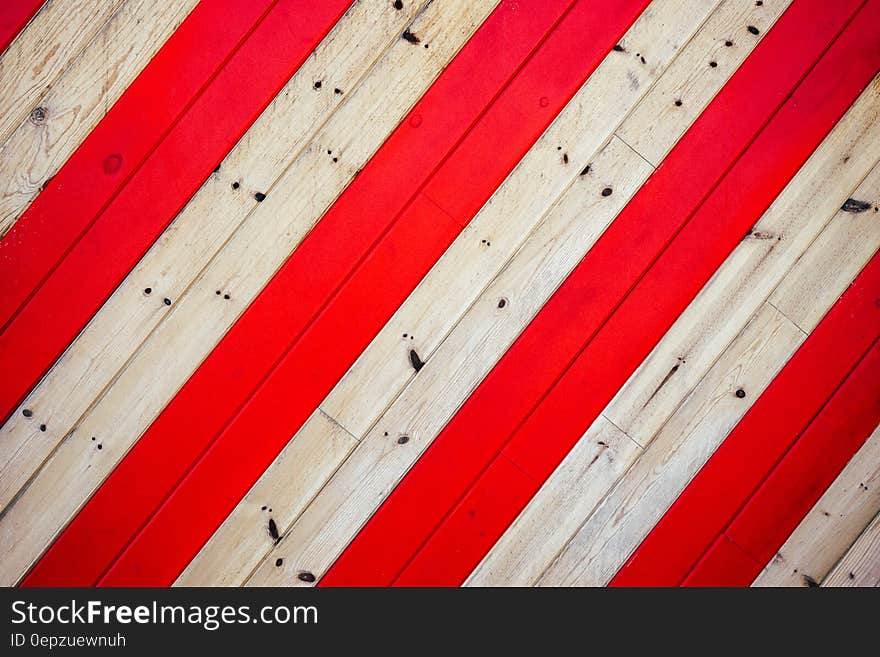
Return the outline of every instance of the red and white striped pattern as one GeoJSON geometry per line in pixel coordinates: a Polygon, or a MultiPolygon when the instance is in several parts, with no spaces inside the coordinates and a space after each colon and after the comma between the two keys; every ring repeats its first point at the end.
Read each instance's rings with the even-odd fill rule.
{"type": "Polygon", "coordinates": [[[711,0],[401,0],[207,0],[168,4],[119,0],[100,14],[85,0],[19,1],[0,7],[0,168],[10,179],[0,190],[4,234],[0,243],[0,504],[0,581],[8,585],[616,585],[876,584],[880,421],[880,153],[880,0],[711,0]],[[38,66],[25,55],[59,40],[38,66]]]}

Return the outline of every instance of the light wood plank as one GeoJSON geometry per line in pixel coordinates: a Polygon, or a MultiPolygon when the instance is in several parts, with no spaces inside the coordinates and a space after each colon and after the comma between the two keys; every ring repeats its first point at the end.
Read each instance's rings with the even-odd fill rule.
{"type": "MultiPolygon", "coordinates": [[[[41,100],[68,66],[84,49],[120,6],[123,0],[106,0],[100,3],[89,0],[53,0],[40,10],[23,31],[11,44],[0,59],[0,144],[5,144],[14,130],[38,107],[41,100]]],[[[30,117],[37,123],[40,118],[30,117]]]]}
{"type": "MultiPolygon", "coordinates": [[[[611,53],[449,249],[367,348],[323,403],[321,408],[357,436],[363,436],[415,375],[408,357],[411,348],[427,360],[489,281],[498,273],[558,196],[575,180],[597,150],[664,71],[672,59],[711,12],[711,3],[701,4],[699,12],[693,13],[693,6],[665,0],[651,4],[623,38],[627,53],[611,53]],[[560,144],[568,155],[570,164],[561,168],[557,148],[560,144]],[[634,56],[637,51],[646,58],[647,65],[634,56]],[[415,340],[401,340],[403,333],[413,336],[415,340]],[[488,249],[480,241],[484,239],[492,244],[488,249]]],[[[687,48],[681,55],[689,59],[692,54],[687,48]]]]}
{"type": "Polygon", "coordinates": [[[233,586],[242,583],[271,549],[274,542],[267,530],[269,517],[273,518],[278,527],[289,527],[333,473],[338,465],[353,449],[357,441],[340,426],[317,409],[306,423],[229,516],[175,582],[175,586],[233,586]]]}
{"type": "Polygon", "coordinates": [[[619,477],[628,469],[641,453],[641,448],[621,431],[601,416],[593,424],[466,581],[465,586],[525,586],[533,584],[619,477]]]}
{"type": "MultiPolygon", "coordinates": [[[[737,247],[613,400],[606,412],[607,417],[644,447],[779,283],[801,255],[829,223],[852,223],[846,232],[859,231],[860,246],[840,247],[853,262],[835,266],[844,274],[832,278],[800,277],[825,290],[813,297],[808,306],[821,309],[820,318],[842,292],[857,272],[880,245],[880,221],[866,221],[857,215],[837,212],[846,198],[858,187],[856,194],[875,197],[880,183],[880,168],[875,169],[864,185],[859,185],[880,159],[880,153],[867,145],[880,142],[880,80],[875,80],[829,137],[792,180],[757,223],[753,231],[737,247]]],[[[835,254],[818,251],[807,263],[826,262],[835,254]]],[[[823,274],[836,267],[821,266],[823,274]]],[[[800,326],[808,332],[813,326],[800,326]]]]}
{"type": "MultiPolygon", "coordinates": [[[[408,392],[407,400],[392,407],[401,418],[385,418],[390,429],[378,429],[358,447],[359,454],[342,465],[343,472],[353,462],[368,470],[376,485],[398,477],[403,463],[407,467],[436,434],[463,398],[500,354],[499,347],[508,344],[558,284],[565,271],[574,266],[584,249],[583,243],[595,239],[648,174],[648,164],[616,138],[595,161],[596,178],[587,176],[579,182],[577,190],[562,199],[533,238],[527,242],[515,260],[468,314],[450,346],[447,357],[438,354],[437,360],[429,362],[408,392]],[[615,197],[602,197],[600,191],[608,180],[614,180],[615,197]],[[404,448],[396,442],[401,432],[411,428],[406,434],[413,437],[404,448]],[[503,309],[497,306],[501,296],[508,300],[503,309]],[[455,372],[454,381],[448,381],[450,372],[455,372]],[[390,439],[384,432],[394,433],[390,439]],[[409,450],[411,443],[419,446],[409,450]],[[435,364],[443,362],[439,370],[435,364]]],[[[344,516],[356,520],[388,493],[384,485],[381,493],[361,490],[345,502],[355,507],[350,511],[340,510],[344,516]]],[[[289,571],[275,572],[274,576],[293,579],[302,567],[298,559],[286,556],[301,541],[288,534],[284,541],[284,555],[271,555],[270,562],[282,557],[291,567],[289,571]]],[[[333,475],[328,487],[347,489],[352,477],[342,472],[333,475]]],[[[325,489],[317,498],[335,504],[339,499],[325,489]]],[[[222,546],[216,545],[216,550],[229,551],[222,546]]]]}
{"type": "Polygon", "coordinates": [[[835,568],[822,585],[840,587],[846,586],[873,587],[880,586],[880,514],[878,514],[835,568]]]}
{"type": "MultiPolygon", "coordinates": [[[[429,5],[417,18],[412,28],[431,48],[415,47],[403,39],[396,39],[369,74],[346,99],[284,175],[180,299],[174,299],[167,316],[112,385],[7,509],[0,523],[0,549],[6,556],[0,567],[0,581],[11,584],[20,577],[111,470],[329,206],[384,141],[397,124],[495,6],[498,0],[475,2],[450,0],[429,5]],[[96,450],[89,436],[100,436],[103,451],[96,450]],[[228,290],[230,300],[215,295],[216,289],[228,290]],[[325,153],[333,148],[334,159],[325,153]]],[[[345,50],[365,57],[382,53],[364,33],[344,42],[345,50]]],[[[323,79],[331,90],[335,84],[329,70],[323,79]]],[[[218,220],[214,212],[200,230],[218,220]]],[[[167,270],[179,264],[165,261],[167,270]]]]}
{"type": "Polygon", "coordinates": [[[803,340],[803,333],[772,306],[765,305],[761,311],[729,347],[686,401],[654,439],[642,455],[610,491],[602,502],[586,520],[537,581],[538,585],[573,585],[602,586],[608,582],[720,443],[747,411],[803,340]],[[734,393],[740,387],[756,393],[744,399],[737,398],[734,393]]]}
{"type": "Polygon", "coordinates": [[[0,152],[0,236],[6,233],[40,191],[42,187],[61,167],[84,140],[195,6],[198,0],[130,0],[124,3],[81,54],[47,92],[39,104],[45,111],[45,119],[39,122],[27,121],[20,124],[0,152]]]}
{"type": "MultiPolygon", "coordinates": [[[[277,200],[273,187],[291,183],[278,183],[292,163],[302,156],[299,173],[321,154],[320,144],[312,141],[347,98],[356,110],[376,100],[365,95],[353,97],[358,83],[421,8],[421,2],[408,3],[403,11],[392,11],[380,0],[367,0],[348,11],[224,160],[219,173],[213,174],[154,245],[0,431],[0,507],[4,507],[116,379],[139,348],[173,310],[160,300],[170,298],[178,304],[200,273],[246,219],[271,216],[277,200]],[[46,433],[22,416],[21,408],[37,409],[46,426],[46,433]],[[313,83],[326,78],[325,93],[315,93],[313,83]],[[263,204],[258,204],[253,195],[257,191],[271,194],[263,204]],[[344,96],[332,93],[334,86],[347,90],[344,96]],[[147,299],[142,291],[149,286],[155,292],[147,299]],[[238,191],[231,188],[232,181],[241,183],[238,191]]],[[[233,319],[246,307],[248,299],[237,294],[222,307],[233,319]]],[[[194,351],[198,363],[214,344],[190,341],[183,350],[194,351]]],[[[231,274],[218,273],[214,284],[227,288],[232,287],[231,274]]],[[[183,379],[159,377],[174,391],[183,379]]],[[[327,179],[340,185],[349,168],[327,179]]],[[[293,223],[301,231],[316,217],[293,223]]],[[[268,224],[284,228],[287,224],[271,220],[268,224]]],[[[168,395],[168,390],[156,388],[156,393],[168,395]]],[[[339,135],[349,134],[334,127],[339,135]]],[[[216,316],[216,307],[208,315],[216,316]]]]}
{"type": "Polygon", "coordinates": [[[644,98],[617,132],[621,138],[655,166],[666,156],[672,147],[696,119],[722,86],[726,83],[790,4],[792,0],[768,0],[757,6],[754,0],[724,0],[688,46],[689,56],[677,59],[659,81],[651,93],[644,98]],[[746,31],[748,24],[757,27],[759,31],[757,37],[746,31]]]}
{"type": "Polygon", "coordinates": [[[880,247],[880,216],[876,209],[880,202],[880,167],[876,166],[852,195],[855,199],[871,202],[875,208],[861,213],[839,211],[818,237],[816,241],[801,257],[770,297],[770,302],[807,332],[811,332],[847,286],[858,274],[880,247]]]}
{"type": "MultiPolygon", "coordinates": [[[[673,399],[664,423],[655,434],[646,433],[638,442],[647,447],[645,453],[621,479],[538,582],[551,585],[603,585],[609,581],[775,375],[806,334],[769,303],[765,303],[740,335],[729,344],[718,359],[711,358],[708,372],[673,399]],[[738,386],[754,392],[736,405],[724,404],[702,418],[699,402],[716,387],[717,374],[731,367],[742,374],[751,371],[755,380],[741,379],[738,386]],[[772,317],[777,329],[759,331],[767,342],[761,362],[748,366],[733,354],[742,347],[744,336],[754,333],[762,318],[772,317]],[[708,431],[699,429],[699,422],[716,418],[708,431]],[[688,428],[688,422],[698,422],[696,430],[688,428]]],[[[731,295],[724,290],[739,290],[737,285],[724,284],[725,279],[753,266],[753,244],[766,241],[779,248],[791,234],[794,226],[810,226],[814,215],[822,216],[823,196],[835,197],[824,217],[832,216],[849,189],[838,187],[838,176],[846,176],[845,169],[834,167],[875,139],[879,81],[875,80],[844,116],[761,219],[755,230],[782,233],[783,240],[746,240],[731,255],[677,322],[688,322],[688,327],[712,326],[707,315],[720,312],[714,300],[722,296],[726,299],[723,314],[728,323],[735,316],[737,300],[752,298],[748,288],[731,295]],[[834,169],[833,175],[815,177],[828,166],[834,169]],[[702,308],[702,314],[691,311],[702,308]]],[[[653,353],[667,349],[687,333],[677,332],[674,325],[653,353]]],[[[605,411],[606,416],[625,431],[617,421],[610,411],[620,405],[626,386],[605,411]]],[[[710,344],[714,334],[727,330],[726,322],[704,334],[710,344]]],[[[630,378],[630,383],[644,374],[650,359],[630,378]]],[[[832,302],[845,289],[848,281],[830,296],[832,302]]],[[[799,270],[800,275],[813,276],[811,270],[799,270]]],[[[772,291],[772,287],[759,297],[764,300],[772,291]]],[[[877,160],[871,157],[863,170],[877,160]]],[[[861,180],[857,175],[849,190],[861,180]]],[[[777,282],[784,273],[776,273],[777,282]]]]}
{"type": "Polygon", "coordinates": [[[811,586],[823,581],[835,565],[845,554],[864,529],[880,511],[880,427],[878,427],[851,460],[756,579],[752,586],[811,586]]]}

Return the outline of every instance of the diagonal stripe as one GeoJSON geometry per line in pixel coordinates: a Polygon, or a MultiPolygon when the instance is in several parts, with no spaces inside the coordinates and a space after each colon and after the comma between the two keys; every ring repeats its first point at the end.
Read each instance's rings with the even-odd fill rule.
{"type": "MultiPolygon", "coordinates": [[[[216,374],[234,367],[242,349],[256,342],[270,324],[284,342],[265,354],[256,393],[220,434],[219,438],[130,549],[108,575],[106,581],[123,582],[135,565],[144,572],[166,572],[175,577],[249,488],[460,230],[462,224],[423,195],[411,196],[426,186],[452,182],[467,205],[478,209],[589,74],[613,42],[626,16],[634,16],[641,2],[617,3],[628,11],[615,22],[591,24],[598,14],[574,9],[545,42],[545,33],[566,7],[558,6],[542,27],[522,6],[502,5],[504,10],[454,61],[434,93],[413,110],[402,132],[416,142],[406,148],[422,153],[433,145],[439,157],[448,152],[424,181],[414,177],[408,191],[413,202],[401,195],[402,215],[366,212],[367,201],[386,180],[385,171],[410,168],[391,151],[381,155],[377,168],[363,171],[351,189],[319,224],[208,361],[211,365],[198,375],[189,394],[208,399],[216,396],[216,374]],[[497,43],[499,29],[509,30],[508,20],[530,22],[529,38],[497,62],[498,70],[486,75],[469,100],[470,113],[456,92],[474,73],[476,59],[493,61],[483,53],[497,43]],[[214,488],[221,480],[230,497],[203,509],[204,526],[194,527],[187,544],[169,530],[203,492],[214,488]],[[424,145],[412,130],[412,116],[429,117],[448,113],[453,105],[458,106],[458,130],[446,121],[442,143],[440,133],[426,132],[424,145]],[[280,304],[288,306],[294,299],[304,301],[302,315],[291,316],[279,326],[274,317],[280,304]],[[595,47],[575,52],[568,47],[571,38],[586,29],[593,31],[595,47]],[[344,234],[352,247],[358,247],[357,236],[364,235],[358,258],[347,258],[335,245],[344,234]],[[493,142],[497,156],[490,165],[483,158],[483,144],[493,142]],[[536,88],[553,101],[533,112],[536,88]],[[248,437],[257,431],[265,438],[259,449],[248,447],[248,437]],[[351,228],[356,221],[366,230],[365,212],[378,224],[370,231],[351,228]],[[294,385],[299,390],[295,404],[285,401],[294,385]],[[161,565],[153,558],[158,543],[164,547],[161,565]],[[480,177],[470,175],[476,162],[482,169],[480,177]],[[511,124],[509,118],[519,113],[524,119],[511,124]],[[244,453],[253,464],[242,467],[244,453]],[[535,46],[541,46],[535,55],[526,57],[535,46]]],[[[228,421],[229,415],[220,415],[217,422],[228,421]]]]}
{"type": "Polygon", "coordinates": [[[331,27],[348,4],[345,0],[316,4],[293,0],[251,2],[243,12],[235,0],[220,0],[199,5],[162,50],[0,244],[0,279],[3,285],[0,306],[0,368],[14,373],[0,387],[0,417],[6,417],[90,318],[331,27]],[[303,28],[292,35],[286,25],[301,21],[303,28]],[[283,57],[265,58],[266,51],[284,53],[283,57]],[[170,86],[168,80],[182,80],[170,86]]]}
{"type": "MultiPolygon", "coordinates": [[[[876,338],[870,349],[766,477],[718,539],[728,541],[749,558],[732,560],[714,544],[681,582],[686,586],[736,585],[745,586],[751,583],[811,507],[868,437],[880,420],[880,345],[876,338]],[[724,573],[724,582],[719,582],[719,573],[724,573]]],[[[789,390],[789,394],[798,394],[799,390],[789,390]]],[[[875,307],[875,321],[880,317],[875,307]]],[[[880,287],[874,287],[874,294],[880,291],[880,287]]]]}
{"type": "Polygon", "coordinates": [[[782,456],[874,341],[880,328],[880,316],[873,301],[880,286],[880,257],[875,257],[829,313],[654,528],[611,583],[620,586],[649,585],[674,585],[680,583],[782,456]]]}
{"type": "MultiPolygon", "coordinates": [[[[572,436],[579,437],[593,416],[587,406],[600,409],[616,388],[608,372],[617,379],[622,366],[609,364],[596,379],[604,383],[586,401],[581,391],[570,399],[582,408],[562,410],[557,421],[547,413],[537,413],[517,432],[519,426],[608,314],[681,226],[758,132],[854,10],[841,10],[835,23],[816,24],[813,3],[795,3],[655,173],[450,424],[441,436],[352,545],[350,561],[344,556],[335,567],[366,582],[370,572],[399,572],[453,507],[460,525],[447,535],[453,543],[434,547],[433,559],[422,561],[425,580],[400,578],[406,582],[460,583],[518,510],[528,497],[500,496],[493,505],[475,508],[466,501],[457,506],[484,468],[507,467],[490,465],[513,434],[514,441],[505,451],[531,481],[529,488],[532,492],[564,454],[572,436]],[[802,38],[807,29],[814,29],[808,51],[790,52],[792,38],[802,38]],[[394,553],[398,567],[383,563],[394,553]],[[755,89],[761,89],[762,104],[755,102],[755,89]],[[694,160],[702,162],[697,173],[691,169],[694,160]],[[481,524],[485,513],[492,530],[481,524]],[[475,449],[475,435],[480,437],[480,450],[475,449]],[[468,541],[458,533],[468,531],[468,541]],[[683,178],[690,184],[682,189],[683,178]]],[[[649,334],[649,324],[640,326],[646,340],[662,329],[662,316],[649,334]]],[[[614,355],[626,350],[627,338],[609,348],[614,355]]],[[[488,494],[475,489],[473,495],[489,501],[488,494]]],[[[757,204],[740,221],[761,210],[757,204]]]]}
{"type": "MultiPolygon", "coordinates": [[[[245,233],[256,226],[266,225],[275,230],[288,233],[284,236],[287,241],[311,218],[311,211],[318,211],[322,196],[329,203],[353,175],[360,158],[367,159],[401,118],[403,113],[409,108],[496,4],[492,2],[484,2],[468,7],[462,2],[433,5],[420,14],[412,29],[430,45],[430,51],[397,38],[400,28],[386,36],[392,45],[359,88],[345,90],[352,97],[327,125],[322,126],[315,138],[315,142],[283,177],[286,184],[273,187],[266,201],[260,205],[261,210],[235,238],[252,249],[256,243],[245,233]],[[316,163],[338,170],[338,187],[326,185],[322,195],[312,199],[304,199],[299,189],[304,173],[316,176],[315,183],[323,182],[322,170],[314,171],[316,163]],[[355,112],[367,117],[373,114],[382,114],[382,122],[373,122],[372,132],[353,140],[347,131],[357,130],[357,122],[351,119],[355,112]],[[332,138],[347,146],[342,156],[347,160],[344,164],[331,163],[331,154],[325,155],[322,145],[332,138]],[[389,103],[386,97],[389,73],[398,79],[394,83],[400,88],[395,97],[396,105],[389,103]],[[273,220],[278,215],[299,218],[299,225],[291,221],[292,228],[273,220]],[[277,198],[281,205],[272,205],[277,198]],[[297,205],[306,202],[306,208],[297,205]]],[[[198,456],[199,444],[193,442],[194,452],[188,452],[189,461],[182,461],[176,470],[169,468],[170,477],[166,489],[158,488],[155,493],[158,497],[148,501],[140,521],[136,515],[129,533],[114,538],[117,543],[108,542],[111,548],[86,565],[94,571],[83,576],[97,578],[150,514],[198,456]]],[[[378,22],[391,26],[407,14],[383,6],[383,19],[378,21],[372,17],[376,8],[368,5],[358,8],[359,23],[347,23],[343,35],[353,36],[350,30],[371,31],[369,37],[364,36],[362,42],[369,43],[374,37],[374,26],[378,22]]],[[[235,249],[227,249],[225,262],[218,258],[214,262],[226,266],[241,266],[235,249]]],[[[352,55],[343,38],[339,47],[334,46],[329,52],[338,51],[341,59],[346,60],[352,55]]],[[[211,286],[210,301],[219,307],[230,306],[223,299],[217,301],[211,286]]],[[[375,48],[361,48],[359,54],[364,58],[373,58],[375,48]]],[[[259,368],[255,375],[250,371],[252,385],[259,381],[259,368]]],[[[272,248],[284,243],[276,239],[265,243],[272,248]]],[[[295,313],[284,321],[298,322],[302,319],[295,313]]],[[[218,417],[217,425],[221,427],[228,415],[218,417]]],[[[283,313],[292,308],[289,303],[278,309],[283,313]]],[[[307,93],[314,94],[310,80],[307,93]]],[[[156,346],[163,350],[165,346],[160,340],[156,346]]],[[[386,35],[378,31],[384,45],[386,35]]],[[[181,303],[175,316],[186,306],[181,303]]],[[[328,93],[338,97],[331,86],[328,93]]],[[[172,440],[179,441],[179,435],[175,433],[172,440]]],[[[387,184],[387,178],[383,177],[380,184],[387,184]]],[[[82,577],[83,573],[75,573],[71,576],[82,577]]],[[[246,292],[241,292],[241,297],[246,299],[246,292]]],[[[266,354],[272,355],[267,345],[266,354]]],[[[235,409],[222,409],[228,413],[235,409]]],[[[245,386],[242,395],[249,391],[245,386]]],[[[258,336],[255,344],[261,344],[258,336]]],[[[408,123],[406,130],[413,129],[408,123]]]]}

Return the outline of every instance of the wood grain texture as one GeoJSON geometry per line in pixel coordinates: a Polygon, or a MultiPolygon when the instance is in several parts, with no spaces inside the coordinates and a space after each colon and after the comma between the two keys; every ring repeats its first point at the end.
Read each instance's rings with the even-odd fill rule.
{"type": "Polygon", "coordinates": [[[821,585],[839,587],[846,586],[871,587],[880,586],[880,514],[878,514],[840,561],[821,585]]]}
{"type": "Polygon", "coordinates": [[[773,307],[765,306],[718,360],[700,384],[662,429],[635,463],[607,494],[599,506],[589,515],[535,583],[539,585],[576,585],[599,586],[607,584],[623,563],[699,468],[749,408],[751,403],[770,382],[802,341],[803,333],[773,307]],[[739,400],[734,393],[739,388],[754,390],[754,396],[739,400]]]}
{"type": "Polygon", "coordinates": [[[84,49],[120,6],[124,0],[108,0],[101,2],[86,0],[53,0],[37,14],[27,27],[2,55],[0,59],[0,144],[5,144],[16,127],[30,115],[33,121],[40,122],[42,114],[34,114],[46,92],[71,63],[84,49]]]}
{"type": "Polygon", "coordinates": [[[534,584],[559,551],[577,530],[585,517],[589,516],[615,482],[643,452],[638,445],[601,415],[593,424],[556,470],[465,582],[465,586],[526,586],[534,584]]]}
{"type": "MultiPolygon", "coordinates": [[[[338,109],[344,97],[332,93],[316,94],[313,88],[314,81],[332,69],[338,84],[355,85],[420,6],[412,5],[402,12],[374,11],[375,4],[361,3],[363,7],[345,16],[221,164],[220,172],[214,173],[71,346],[5,424],[0,435],[5,455],[0,499],[4,505],[98,399],[144,341],[170,313],[172,308],[160,302],[163,298],[178,300],[233,233],[260,206],[253,196],[257,191],[270,191],[290,165],[300,157],[330,115],[338,109]],[[32,409],[49,430],[40,433],[38,425],[22,417],[22,408],[32,409]],[[364,34],[363,48],[353,52],[349,44],[364,34]],[[151,288],[150,297],[143,292],[151,288]]],[[[239,312],[245,305],[237,298],[234,303],[239,312]]]]}
{"type": "MultiPolygon", "coordinates": [[[[0,543],[9,556],[2,566],[2,580],[14,581],[23,573],[124,454],[332,202],[497,3],[492,1],[473,3],[457,1],[430,4],[413,25],[431,45],[431,49],[417,48],[399,39],[385,52],[370,48],[371,55],[382,54],[377,64],[325,123],[315,116],[318,131],[273,188],[264,188],[266,196],[242,226],[187,290],[162,312],[153,305],[146,314],[168,316],[115,381],[33,479],[0,521],[0,543]],[[28,520],[32,503],[42,507],[45,496],[65,501],[50,514],[43,513],[37,526],[28,520]],[[229,291],[228,303],[219,302],[214,292],[218,287],[229,291]],[[338,164],[325,155],[328,146],[340,152],[338,164]],[[99,435],[103,450],[97,453],[89,437],[99,435]],[[261,218],[289,217],[286,222],[261,218]]],[[[228,178],[219,187],[230,195],[228,178]]],[[[152,286],[158,295],[167,294],[160,285],[152,286]]],[[[187,260],[193,260],[194,248],[184,252],[187,260]]],[[[168,262],[153,272],[169,272],[168,262]]],[[[343,49],[351,51],[351,41],[346,40],[343,49]]],[[[311,94],[314,79],[309,79],[308,90],[311,94]]],[[[205,224],[196,232],[205,232],[205,224]]]]}
{"type": "MultiPolygon", "coordinates": [[[[877,429],[859,450],[755,580],[752,586],[810,586],[824,582],[834,567],[844,556],[880,510],[880,429],[877,429]]],[[[844,584],[852,578],[845,577],[844,584]]]]}
{"type": "Polygon", "coordinates": [[[39,105],[46,111],[43,121],[25,121],[18,126],[0,152],[0,236],[4,235],[43,188],[67,160],[195,6],[198,0],[130,0],[124,3],[78,57],[47,91],[39,105]]]}
{"type": "Polygon", "coordinates": [[[363,436],[385,409],[411,381],[414,373],[405,354],[411,346],[401,344],[401,333],[415,335],[414,349],[428,359],[483,288],[502,268],[553,202],[577,177],[610,134],[614,132],[637,102],[646,95],[677,53],[707,17],[714,5],[701,6],[701,13],[676,29],[664,23],[677,9],[664,0],[652,3],[624,37],[628,53],[612,52],[537,143],[419,285],[321,405],[323,410],[357,436],[363,436]],[[559,146],[568,154],[569,166],[559,167],[559,146]],[[632,56],[636,51],[645,55],[647,64],[632,56]]]}
{"type": "MultiPolygon", "coordinates": [[[[618,394],[606,412],[607,417],[640,444],[646,445],[743,326],[778,285],[786,281],[786,274],[826,226],[847,223],[850,231],[865,230],[859,246],[853,246],[843,253],[850,261],[835,266],[842,272],[835,276],[823,266],[825,277],[805,276],[787,278],[791,280],[809,281],[825,289],[807,304],[799,298],[805,308],[818,309],[823,315],[880,245],[880,227],[876,221],[871,226],[857,215],[840,212],[839,208],[851,194],[874,196],[879,178],[875,175],[861,188],[860,183],[878,162],[878,155],[864,146],[879,139],[880,84],[875,82],[841,124],[850,128],[837,132],[838,144],[827,143],[802,168],[713,277],[700,295],[677,320],[672,328],[618,394]]],[[[814,257],[828,264],[830,254],[819,250],[814,257]]],[[[803,331],[810,331],[815,325],[804,324],[803,331]]]]}
{"type": "Polygon", "coordinates": [[[712,14],[700,31],[687,46],[688,56],[677,58],[658,82],[652,92],[642,100],[618,130],[616,134],[655,166],[659,164],[682,135],[763,38],[790,4],[792,0],[768,0],[759,6],[752,0],[724,0],[712,14]],[[758,34],[753,34],[746,28],[750,25],[756,27],[758,34]]]}
{"type": "MultiPolygon", "coordinates": [[[[759,309],[742,334],[746,336],[761,316],[775,318],[786,329],[768,343],[767,349],[777,354],[762,356],[755,383],[744,381],[739,385],[745,390],[756,389],[737,405],[736,413],[721,425],[713,425],[709,436],[698,432],[690,439],[685,427],[694,411],[690,410],[712,385],[713,373],[724,369],[743,337],[723,342],[721,355],[711,357],[708,372],[700,377],[696,386],[686,387],[672,403],[672,411],[656,434],[647,434],[645,453],[617,484],[600,507],[585,523],[539,581],[545,584],[575,584],[604,585],[610,580],[728,433],[765,388],[803,340],[804,332],[764,300],[772,292],[771,288],[759,296],[759,309]]],[[[802,223],[804,205],[822,186],[815,174],[842,161],[852,149],[870,142],[858,140],[877,127],[873,118],[877,108],[876,84],[863,93],[851,110],[837,125],[757,224],[774,217],[794,217],[797,223],[802,223]]],[[[748,285],[731,296],[723,282],[728,274],[735,282],[743,261],[748,263],[753,256],[753,244],[747,240],[740,244],[656,348],[654,353],[660,352],[689,332],[674,328],[710,321],[709,315],[717,312],[716,299],[724,299],[728,305],[751,295],[748,285]]],[[[819,212],[819,227],[835,215],[840,202],[861,179],[862,174],[855,174],[849,185],[835,189],[835,177],[823,180],[830,196],[835,197],[823,221],[819,212]]],[[[605,411],[622,407],[620,393],[605,411]]],[[[850,281],[846,281],[828,301],[832,304],[850,281]]],[[[644,365],[630,378],[637,381],[645,370],[644,365]]],[[[711,337],[724,326],[708,330],[707,339],[711,337]]],[[[785,273],[784,269],[776,275],[777,284],[785,273]]],[[[800,275],[812,275],[813,271],[801,270],[800,275]]],[[[643,404],[636,402],[634,412],[643,404]]],[[[805,240],[804,249],[811,241],[805,240]]]]}

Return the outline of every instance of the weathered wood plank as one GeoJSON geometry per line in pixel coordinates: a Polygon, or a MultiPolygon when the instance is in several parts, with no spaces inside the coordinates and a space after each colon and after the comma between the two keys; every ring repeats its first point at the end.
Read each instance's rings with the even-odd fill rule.
{"type": "Polygon", "coordinates": [[[31,202],[94,128],[195,6],[198,0],[131,0],[125,2],[58,80],[48,89],[40,104],[46,115],[40,122],[26,121],[20,124],[0,152],[0,236],[5,234],[31,202]]]}
{"type": "MultiPolygon", "coordinates": [[[[151,303],[144,315],[168,315],[88,414],[80,421],[0,520],[0,543],[8,556],[0,569],[0,580],[16,581],[110,471],[289,254],[379,146],[402,117],[497,3],[491,0],[477,3],[458,1],[430,4],[411,27],[431,46],[428,50],[398,39],[386,52],[364,35],[339,42],[331,35],[324,54],[339,53],[341,68],[348,75],[364,72],[365,64],[381,53],[381,58],[356,89],[345,96],[340,107],[325,124],[326,115],[316,110],[310,117],[319,131],[274,187],[263,188],[266,197],[193,284],[179,283],[189,289],[161,312],[151,303]],[[328,147],[338,152],[338,164],[325,154],[328,147]],[[214,294],[216,289],[228,290],[229,300],[214,294]],[[353,62],[345,56],[356,52],[360,56],[353,62]]],[[[316,69],[302,69],[296,77],[299,99],[313,93],[314,80],[323,78],[332,90],[331,77],[303,78],[316,69]]],[[[204,235],[219,220],[216,212],[195,215],[209,218],[194,230],[204,235]]],[[[158,277],[178,268],[167,260],[151,272],[158,277]]],[[[176,241],[183,262],[194,262],[195,248],[185,249],[176,241]]],[[[217,193],[242,199],[229,191],[230,180],[217,181],[217,193]]],[[[121,288],[141,299],[146,284],[121,288]]],[[[154,295],[167,294],[163,286],[153,282],[154,295]]],[[[374,25],[374,11],[358,26],[374,25]]],[[[224,166],[222,170],[241,175],[236,167],[224,166]]],[[[140,268],[129,277],[129,283],[141,276],[140,268]]],[[[256,205],[251,201],[239,200],[239,207],[256,205]]],[[[323,61],[314,56],[309,61],[317,66],[323,61]]],[[[270,182],[278,173],[266,169],[270,182]]],[[[119,328],[102,333],[104,340],[119,328]]],[[[306,145],[298,138],[297,150],[306,145]]],[[[302,116],[302,102],[295,109],[302,116]]],[[[164,237],[172,238],[175,227],[164,237]]]]}
{"type": "Polygon", "coordinates": [[[754,582],[752,586],[813,586],[817,583],[823,583],[837,562],[843,557],[880,510],[880,428],[874,432],[800,524],[754,582]]]}
{"type": "Polygon", "coordinates": [[[822,584],[822,586],[846,586],[875,587],[880,586],[880,514],[878,514],[853,545],[822,584]]]}
{"type": "Polygon", "coordinates": [[[2,55],[0,61],[0,144],[5,144],[14,130],[29,115],[32,122],[39,123],[44,115],[38,111],[40,101],[66,69],[79,55],[120,6],[124,0],[107,0],[103,2],[93,2],[89,0],[54,0],[42,9],[2,55]]]}

